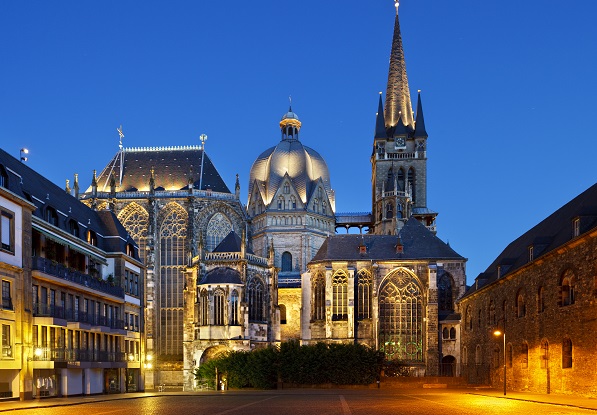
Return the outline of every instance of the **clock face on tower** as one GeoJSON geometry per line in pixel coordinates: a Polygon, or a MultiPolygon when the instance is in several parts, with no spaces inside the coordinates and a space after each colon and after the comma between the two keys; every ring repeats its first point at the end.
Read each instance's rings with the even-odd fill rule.
{"type": "Polygon", "coordinates": [[[400,148],[406,148],[405,137],[396,137],[395,140],[395,146],[397,149],[400,148]]]}

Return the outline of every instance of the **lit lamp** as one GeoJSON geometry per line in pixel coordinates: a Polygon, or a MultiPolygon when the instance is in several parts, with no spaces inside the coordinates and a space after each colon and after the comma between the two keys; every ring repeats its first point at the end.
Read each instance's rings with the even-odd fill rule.
{"type": "Polygon", "coordinates": [[[26,162],[28,159],[28,157],[26,156],[29,152],[30,151],[26,148],[22,148],[21,150],[20,148],[20,159],[22,162],[26,162]]]}
{"type": "Polygon", "coordinates": [[[134,360],[134,356],[132,353],[128,355],[129,362],[130,361],[132,362],[134,360]]]}
{"type": "Polygon", "coordinates": [[[504,380],[503,385],[504,397],[506,394],[506,341],[505,324],[505,320],[504,323],[504,328],[503,330],[497,329],[495,329],[493,333],[495,337],[503,336],[503,353],[504,355],[503,360],[503,374],[504,380]]]}
{"type": "Polygon", "coordinates": [[[153,358],[152,354],[147,354],[146,357],[146,363],[144,364],[144,368],[147,369],[152,369],[152,364],[151,362],[153,358]]]}

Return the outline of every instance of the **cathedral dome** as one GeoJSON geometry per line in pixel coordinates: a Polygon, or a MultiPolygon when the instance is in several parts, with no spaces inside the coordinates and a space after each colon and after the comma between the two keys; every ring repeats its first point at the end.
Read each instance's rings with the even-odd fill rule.
{"type": "Polygon", "coordinates": [[[329,171],[326,162],[318,152],[300,142],[298,136],[301,124],[296,114],[290,109],[282,118],[280,125],[282,132],[282,139],[277,145],[266,150],[258,156],[251,168],[249,180],[249,198],[252,193],[254,184],[259,185],[266,204],[270,203],[272,198],[280,186],[285,175],[288,174],[303,202],[306,202],[319,178],[321,178],[328,195],[331,191],[329,171]]]}

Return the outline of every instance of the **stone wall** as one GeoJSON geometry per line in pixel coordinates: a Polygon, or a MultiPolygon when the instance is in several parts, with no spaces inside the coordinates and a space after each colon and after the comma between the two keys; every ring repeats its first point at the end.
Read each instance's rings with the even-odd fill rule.
{"type": "Polygon", "coordinates": [[[596,232],[558,249],[500,280],[461,300],[460,308],[463,313],[462,336],[462,354],[470,382],[484,383],[482,368],[486,368],[485,381],[499,388],[503,383],[503,337],[496,338],[492,333],[495,326],[503,327],[504,316],[506,321],[507,378],[507,389],[512,390],[545,393],[574,393],[597,397],[597,338],[594,334],[597,330],[597,238],[596,232]],[[575,296],[573,304],[562,305],[561,279],[564,273],[572,273],[575,296]],[[562,350],[564,339],[570,339],[572,344],[572,367],[565,367],[562,350]],[[539,299],[540,287],[543,289],[543,310],[539,299]],[[524,307],[519,307],[517,300],[519,296],[523,299],[524,307]],[[528,345],[528,359],[523,351],[528,345]],[[510,362],[510,346],[512,358],[510,362]]]}

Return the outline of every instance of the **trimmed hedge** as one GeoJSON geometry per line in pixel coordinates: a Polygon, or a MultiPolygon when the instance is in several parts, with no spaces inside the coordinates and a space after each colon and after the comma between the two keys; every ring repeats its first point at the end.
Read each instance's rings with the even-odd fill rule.
{"type": "Polygon", "coordinates": [[[229,388],[253,387],[263,389],[274,389],[278,381],[295,384],[321,384],[330,383],[340,385],[374,383],[379,377],[384,359],[383,353],[363,345],[318,343],[314,345],[302,346],[296,341],[282,343],[280,348],[269,347],[248,352],[237,351],[231,352],[224,356],[204,363],[194,372],[196,378],[213,386],[215,385],[216,367],[219,373],[225,373],[229,388]]]}

